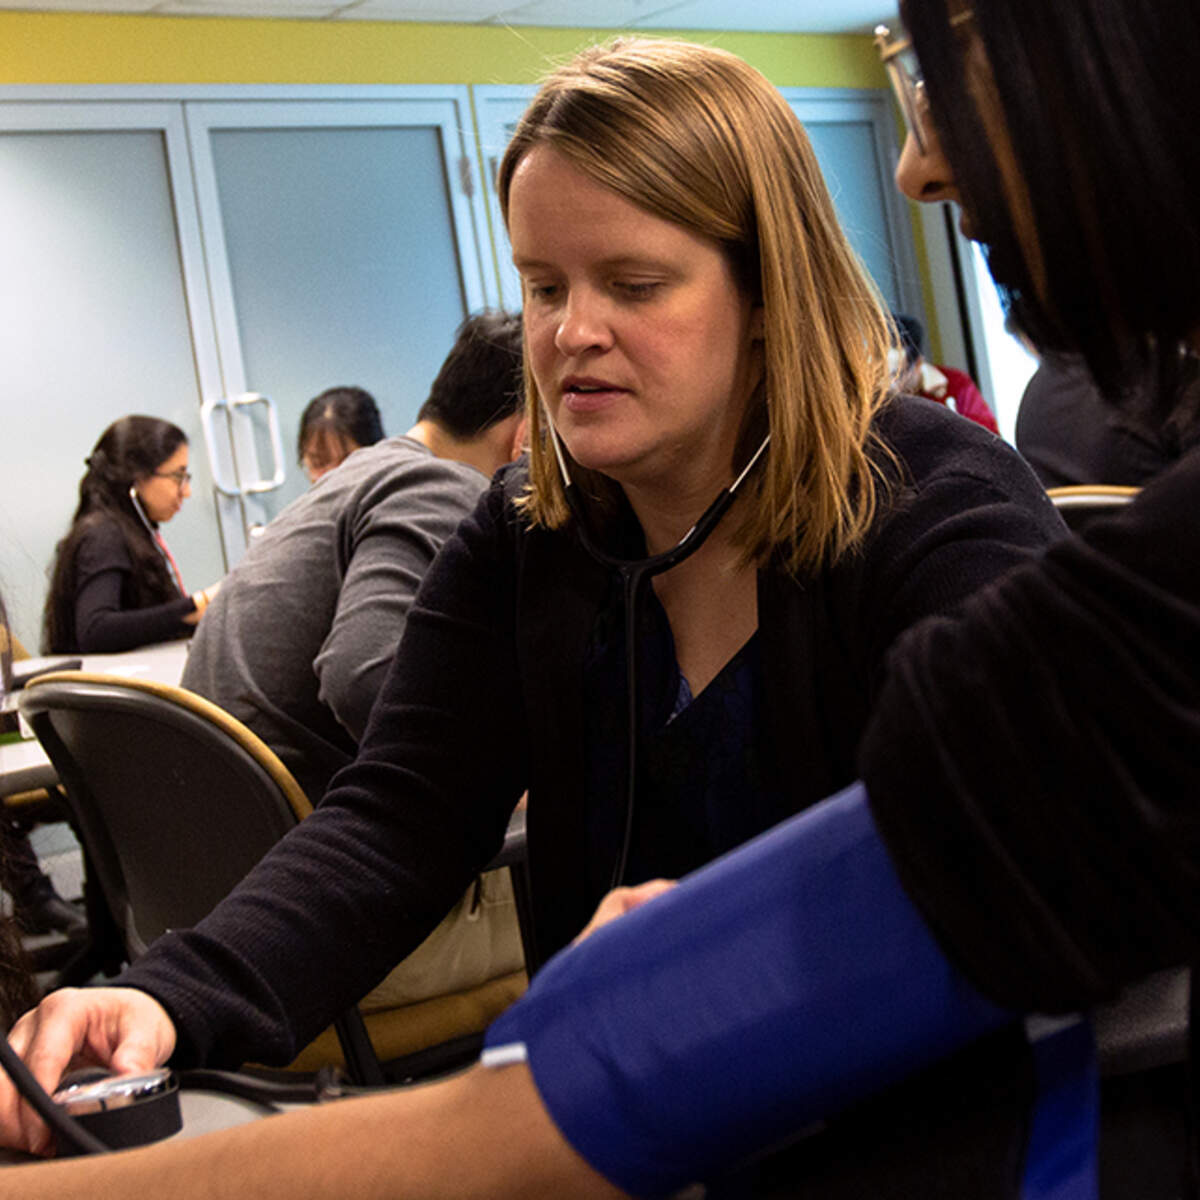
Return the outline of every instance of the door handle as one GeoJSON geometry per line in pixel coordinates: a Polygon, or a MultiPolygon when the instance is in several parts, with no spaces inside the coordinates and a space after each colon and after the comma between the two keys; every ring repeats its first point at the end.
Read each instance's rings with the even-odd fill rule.
{"type": "Polygon", "coordinates": [[[231,396],[206,398],[201,408],[201,423],[216,488],[222,494],[231,497],[240,497],[268,492],[281,486],[285,478],[281,435],[276,407],[268,397],[259,393],[247,392],[231,396]],[[260,474],[252,433],[235,425],[236,413],[257,405],[264,406],[272,455],[271,474],[260,474]],[[216,417],[218,411],[225,413],[227,456],[233,472],[232,479],[222,471],[223,458],[218,452],[216,417]],[[242,458],[249,458],[254,469],[249,473],[243,470],[242,458]],[[239,457],[239,445],[243,452],[239,457]]]}
{"type": "Polygon", "coordinates": [[[268,396],[255,392],[246,392],[229,398],[230,412],[258,405],[265,406],[267,425],[273,459],[271,476],[242,482],[242,494],[257,494],[275,490],[283,484],[286,474],[283,462],[283,450],[277,411],[274,403],[268,396]]]}

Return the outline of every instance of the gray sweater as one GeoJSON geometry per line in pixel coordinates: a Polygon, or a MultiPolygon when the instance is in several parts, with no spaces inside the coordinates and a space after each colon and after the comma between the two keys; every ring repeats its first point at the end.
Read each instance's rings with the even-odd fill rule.
{"type": "Polygon", "coordinates": [[[281,757],[315,805],[335,772],[351,760],[403,630],[416,589],[439,548],[476,503],[488,480],[464,464],[438,458],[410,437],[394,437],[358,451],[290,505],[257,537],[207,610],[190,649],[182,685],[206,697],[245,723],[281,757]]]}

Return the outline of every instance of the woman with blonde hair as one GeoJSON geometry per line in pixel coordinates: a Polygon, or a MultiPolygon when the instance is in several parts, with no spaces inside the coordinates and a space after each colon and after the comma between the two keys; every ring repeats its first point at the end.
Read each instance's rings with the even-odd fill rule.
{"type": "MultiPolygon", "coordinates": [[[[501,164],[498,186],[518,268],[522,253],[512,221],[512,188],[521,168],[534,151],[645,210],[703,239],[723,254],[730,279],[751,307],[755,383],[738,409],[734,461],[744,464],[768,432],[772,450],[746,484],[733,538],[747,561],[765,562],[777,554],[791,571],[810,570],[860,544],[873,522],[881,467],[889,458],[871,423],[887,396],[890,328],[874,287],[843,235],[809,141],[781,97],[757,72],[733,56],[700,50],[691,44],[646,41],[587,51],[545,84],[520,123],[501,164]]],[[[538,386],[531,354],[527,370],[532,451],[530,514],[553,528],[566,522],[562,483],[549,439],[538,436],[549,424],[545,406],[554,403],[538,386]]],[[[579,486],[610,500],[622,485],[586,469],[576,473],[579,486]]],[[[535,311],[547,309],[536,271],[525,271],[535,311]]],[[[548,231],[537,212],[524,219],[535,241],[548,231]]]]}
{"type": "MultiPolygon", "coordinates": [[[[165,936],[112,988],[51,996],[15,1029],[13,1041],[50,1085],[79,1048],[125,1069],[172,1063],[282,1062],[417,944],[499,846],[513,805],[526,787],[535,948],[542,959],[574,940],[609,887],[687,873],[855,779],[855,756],[890,641],[920,617],[944,611],[1060,534],[1059,520],[1026,466],[998,440],[937,406],[887,393],[888,322],[872,286],[846,244],[805,134],[776,89],[733,55],[692,44],[635,40],[585,52],[548,80],[520,124],[500,169],[500,193],[522,286],[531,463],[503,472],[428,572],[355,763],[339,774],[321,804],[201,926],[165,936]]],[[[0,1130],[8,1142],[44,1149],[46,1131],[6,1093],[0,1093],[0,1130]]],[[[281,1195],[300,1182],[278,1162],[281,1195]]]]}

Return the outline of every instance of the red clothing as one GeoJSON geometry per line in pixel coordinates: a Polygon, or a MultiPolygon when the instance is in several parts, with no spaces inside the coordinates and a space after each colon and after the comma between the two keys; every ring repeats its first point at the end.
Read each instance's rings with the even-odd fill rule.
{"type": "Polygon", "coordinates": [[[982,425],[993,433],[999,434],[997,422],[990,407],[971,378],[964,372],[954,368],[945,366],[932,367],[927,363],[922,365],[921,377],[922,389],[919,394],[951,407],[960,414],[982,425]]]}

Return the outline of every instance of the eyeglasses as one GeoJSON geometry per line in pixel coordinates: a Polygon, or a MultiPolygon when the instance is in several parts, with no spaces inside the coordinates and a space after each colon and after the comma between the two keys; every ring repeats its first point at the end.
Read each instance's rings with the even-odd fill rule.
{"type": "Polygon", "coordinates": [[[192,478],[191,474],[187,470],[179,470],[167,473],[161,472],[152,472],[153,476],[172,480],[180,489],[189,484],[192,478]]]}
{"type": "MultiPolygon", "coordinates": [[[[874,30],[874,39],[909,133],[914,139],[921,154],[927,153],[929,146],[928,103],[922,71],[910,38],[906,36],[894,36],[886,25],[881,24],[874,30]]],[[[949,22],[952,28],[961,26],[973,18],[972,10],[966,9],[952,15],[949,22]]]]}

